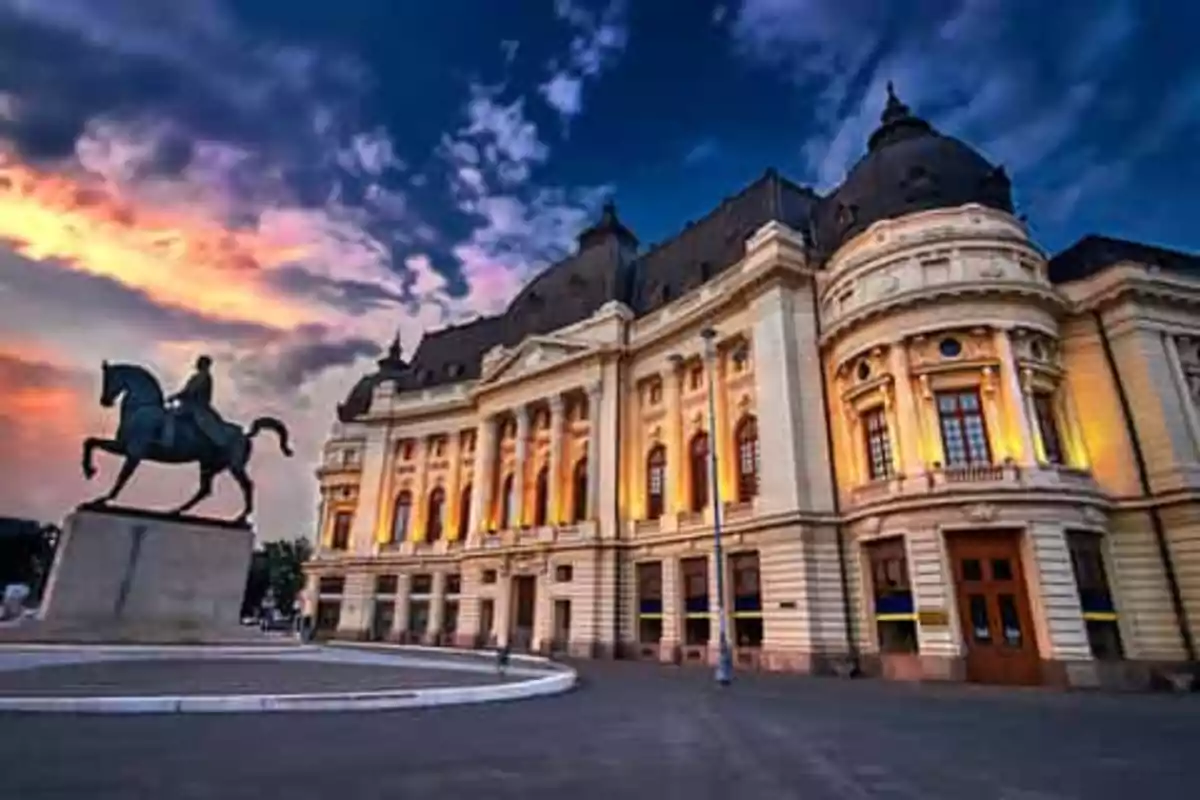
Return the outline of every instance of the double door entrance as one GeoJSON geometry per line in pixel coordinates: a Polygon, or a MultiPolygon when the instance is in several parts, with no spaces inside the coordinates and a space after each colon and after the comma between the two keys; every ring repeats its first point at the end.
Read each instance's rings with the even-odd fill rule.
{"type": "Polygon", "coordinates": [[[536,596],[536,576],[522,575],[512,577],[512,588],[509,636],[510,649],[527,651],[531,649],[533,640],[536,596]]]}
{"type": "Polygon", "coordinates": [[[1020,553],[1020,531],[1015,531],[949,533],[947,542],[955,583],[960,623],[966,651],[967,679],[974,682],[1019,685],[1028,685],[1041,683],[1041,667],[1020,553]]]}

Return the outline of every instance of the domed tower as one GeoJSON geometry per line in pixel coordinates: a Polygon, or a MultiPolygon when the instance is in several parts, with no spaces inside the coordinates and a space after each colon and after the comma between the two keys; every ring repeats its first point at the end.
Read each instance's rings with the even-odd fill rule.
{"type": "Polygon", "coordinates": [[[877,636],[864,636],[864,644],[892,642],[923,656],[944,657],[947,669],[1012,670],[1018,682],[1038,682],[1039,646],[1050,635],[1035,617],[1027,586],[1035,586],[1040,570],[1064,568],[1029,557],[1030,552],[1064,554],[1063,533],[1096,499],[1076,418],[1057,357],[1062,300],[1047,279],[1046,261],[1014,214],[1007,173],[963,142],[942,134],[902,103],[890,85],[880,125],[869,138],[867,152],[833,193],[818,203],[812,222],[815,250],[825,263],[819,290],[821,341],[840,500],[864,564],[864,618],[874,622],[877,636]],[[980,637],[1017,637],[1014,660],[1006,666],[986,661],[985,649],[962,645],[978,622],[980,637]],[[963,562],[999,570],[980,579],[992,588],[974,598],[955,578],[963,562]],[[908,575],[922,575],[925,597],[909,583],[908,575]],[[897,586],[878,586],[872,575],[893,576],[897,586]],[[1055,526],[1035,526],[1031,520],[1062,520],[1055,526]],[[928,624],[918,620],[917,606],[928,612],[928,624]]]}

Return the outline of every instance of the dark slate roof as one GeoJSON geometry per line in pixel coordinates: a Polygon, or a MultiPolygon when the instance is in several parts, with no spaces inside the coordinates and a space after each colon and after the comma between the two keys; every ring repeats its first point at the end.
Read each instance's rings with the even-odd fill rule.
{"type": "Polygon", "coordinates": [[[1093,234],[1086,236],[1050,259],[1048,267],[1048,276],[1053,283],[1063,283],[1087,278],[1123,261],[1132,261],[1168,271],[1200,276],[1200,255],[1194,254],[1093,234]]]}
{"type": "Polygon", "coordinates": [[[887,104],[881,118],[881,125],[870,137],[867,154],[853,167],[840,187],[817,205],[813,231],[816,247],[821,256],[828,257],[844,243],[880,220],[895,218],[914,212],[975,203],[1013,213],[1010,182],[1002,167],[995,167],[974,150],[957,139],[939,134],[928,122],[913,115],[908,107],[899,101],[889,84],[887,104]]]}
{"type": "Polygon", "coordinates": [[[688,293],[719,274],[743,258],[745,240],[768,221],[778,220],[799,231],[807,231],[812,208],[817,198],[814,193],[783,178],[772,169],[736,195],[728,198],[699,221],[689,224],[678,234],[641,255],[634,264],[628,305],[640,317],[688,293]]]}
{"type": "Polygon", "coordinates": [[[698,222],[690,223],[681,233],[638,256],[636,236],[619,220],[614,204],[606,204],[599,221],[579,235],[579,251],[538,274],[515,296],[504,313],[425,334],[410,361],[404,362],[394,353],[380,360],[378,371],[360,379],[338,409],[339,420],[348,421],[368,411],[375,387],[385,380],[395,380],[401,392],[479,378],[482,356],[495,345],[514,346],[530,335],[547,334],[586,318],[612,299],[624,302],[638,315],[646,314],[701,285],[743,257],[745,239],[770,220],[779,220],[798,230],[805,230],[817,195],[769,171],[737,195],[727,199],[698,222]]]}

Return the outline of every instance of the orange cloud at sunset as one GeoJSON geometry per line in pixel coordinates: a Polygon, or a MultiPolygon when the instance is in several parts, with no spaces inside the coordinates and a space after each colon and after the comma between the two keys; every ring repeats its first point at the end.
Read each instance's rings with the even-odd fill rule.
{"type": "Polygon", "coordinates": [[[264,271],[306,257],[309,249],[301,243],[246,230],[230,230],[195,209],[163,208],[118,195],[115,189],[65,174],[49,172],[20,163],[12,154],[0,153],[0,239],[10,241],[21,254],[37,261],[53,260],[76,270],[113,279],[141,291],[157,301],[225,320],[253,320],[281,328],[318,320],[319,312],[300,301],[272,290],[264,281],[264,271]]]}

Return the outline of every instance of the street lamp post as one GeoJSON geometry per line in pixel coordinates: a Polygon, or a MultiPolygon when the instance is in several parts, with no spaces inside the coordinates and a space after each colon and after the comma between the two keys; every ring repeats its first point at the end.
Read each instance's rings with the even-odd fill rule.
{"type": "Polygon", "coordinates": [[[718,621],[718,658],[715,675],[717,682],[724,687],[732,682],[732,656],[728,639],[725,600],[724,563],[721,539],[721,527],[722,509],[718,473],[716,420],[715,403],[716,355],[715,338],[717,333],[712,327],[705,327],[700,334],[704,342],[704,354],[706,365],[709,435],[709,455],[708,464],[711,500],[713,509],[713,547],[717,587],[716,610],[718,621]]]}

